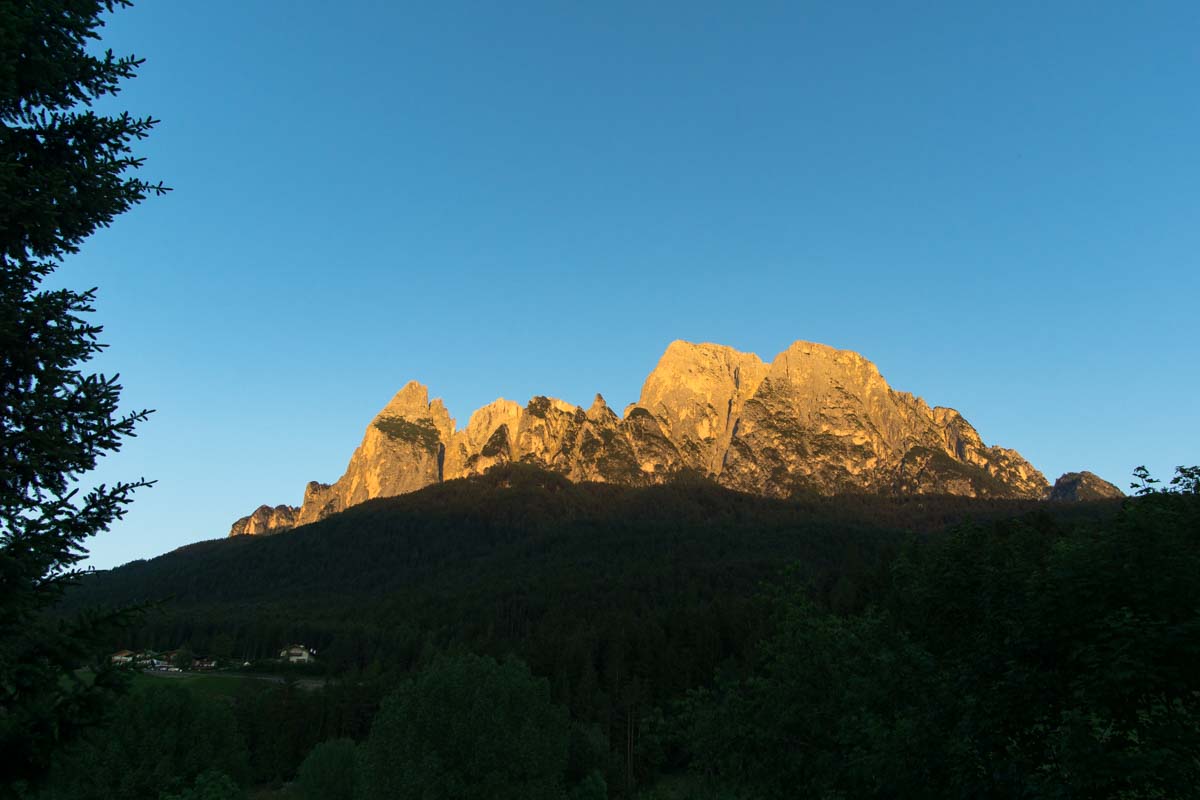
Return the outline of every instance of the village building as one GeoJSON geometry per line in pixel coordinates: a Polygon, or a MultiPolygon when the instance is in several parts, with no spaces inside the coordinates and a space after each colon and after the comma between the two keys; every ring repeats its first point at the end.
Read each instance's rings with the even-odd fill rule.
{"type": "Polygon", "coordinates": [[[121,650],[114,653],[110,656],[110,663],[121,665],[131,663],[134,659],[135,655],[132,651],[126,650],[121,650]]]}
{"type": "Polygon", "coordinates": [[[306,648],[302,645],[294,644],[286,647],[280,651],[279,658],[285,660],[290,663],[308,663],[314,661],[314,655],[306,648]]]}
{"type": "Polygon", "coordinates": [[[156,666],[157,658],[155,653],[148,651],[139,651],[134,655],[133,660],[136,665],[143,668],[156,666]]]}

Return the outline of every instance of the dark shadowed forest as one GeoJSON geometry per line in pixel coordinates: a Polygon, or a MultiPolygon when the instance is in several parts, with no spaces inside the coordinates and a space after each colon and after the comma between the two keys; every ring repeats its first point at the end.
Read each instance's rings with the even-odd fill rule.
{"type": "MultiPolygon", "coordinates": [[[[292,640],[314,647],[318,660],[291,672],[330,679],[321,690],[250,682],[225,696],[190,692],[164,679],[142,678],[131,700],[140,715],[120,729],[156,728],[151,709],[193,703],[192,715],[214,714],[213,752],[232,739],[242,742],[218,767],[234,785],[305,787],[320,763],[346,773],[363,796],[417,796],[458,776],[464,789],[444,796],[716,797],[1163,797],[1188,795],[1200,774],[1200,673],[1193,669],[1200,639],[1200,505],[1192,472],[1166,491],[1099,505],[981,502],[956,498],[763,500],[698,483],[641,489],[576,484],[532,468],[510,467],[406,496],[375,501],[296,532],[202,543],[86,579],[68,605],[156,602],[111,648],[222,650],[237,660],[265,659],[292,640]],[[403,752],[416,763],[436,757],[424,778],[396,765],[403,752]],[[489,784],[471,770],[513,770],[489,784]],[[476,741],[483,716],[497,731],[476,741]]],[[[200,765],[154,751],[154,766],[129,762],[113,775],[167,774],[169,786],[139,785],[139,791],[182,791],[205,775],[200,765]]],[[[63,779],[47,797],[98,797],[117,789],[63,779]]],[[[85,746],[55,769],[58,775],[81,775],[78,758],[101,758],[85,746]]]]}

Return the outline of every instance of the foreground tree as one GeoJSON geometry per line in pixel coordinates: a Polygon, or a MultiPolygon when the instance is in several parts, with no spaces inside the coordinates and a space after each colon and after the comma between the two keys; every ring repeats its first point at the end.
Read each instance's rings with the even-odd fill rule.
{"type": "Polygon", "coordinates": [[[296,782],[304,800],[353,800],[357,794],[358,774],[358,747],[352,739],[341,738],[328,740],[317,745],[300,765],[296,782]]]}
{"type": "Polygon", "coordinates": [[[875,599],[878,609],[842,617],[814,605],[800,586],[778,593],[775,631],[761,644],[752,673],[695,696],[691,711],[691,743],[697,770],[743,797],[971,798],[1200,798],[1200,502],[1195,467],[1180,467],[1169,488],[1145,492],[1109,516],[1064,518],[1038,513],[985,525],[967,524],[909,546],[889,566],[889,582],[875,599]]]}
{"type": "Polygon", "coordinates": [[[245,796],[245,792],[228,776],[216,770],[212,770],[198,775],[191,787],[176,795],[160,795],[160,800],[242,800],[245,796]]]}
{"type": "Polygon", "coordinates": [[[777,632],[760,646],[755,673],[741,681],[719,680],[715,688],[693,695],[690,711],[691,741],[696,768],[736,797],[769,800],[799,797],[906,798],[935,797],[934,787],[942,785],[947,751],[946,679],[928,653],[877,613],[844,618],[819,610],[798,586],[778,592],[777,632]]]}
{"type": "Polygon", "coordinates": [[[110,798],[158,798],[163,795],[175,795],[174,800],[212,800],[241,794],[238,786],[247,782],[249,775],[247,748],[236,721],[234,711],[227,699],[202,694],[171,681],[152,679],[115,702],[107,725],[87,732],[74,745],[57,753],[43,790],[35,796],[40,800],[106,800],[110,798]]]}
{"type": "Polygon", "coordinates": [[[83,367],[103,346],[96,340],[102,328],[87,321],[96,292],[41,288],[44,281],[91,234],[149,195],[167,190],[130,176],[143,162],[132,154],[132,144],[149,133],[155,120],[97,114],[89,107],[95,99],[117,93],[121,81],[135,75],[140,59],[87,52],[103,24],[102,14],[130,4],[125,0],[0,0],[0,752],[0,788],[42,774],[54,748],[100,716],[118,679],[97,656],[105,623],[114,618],[91,615],[69,621],[49,622],[45,613],[78,575],[86,541],[123,515],[133,492],[147,481],[99,486],[81,495],[76,488],[104,454],[116,451],[148,412],[120,413],[117,378],[88,373],[83,367]],[[77,676],[77,667],[95,661],[94,679],[77,676]]]}
{"type": "Polygon", "coordinates": [[[566,710],[551,703],[548,682],[533,677],[523,663],[512,659],[499,663],[487,657],[461,656],[440,660],[405,683],[384,702],[374,722],[367,745],[365,787],[368,797],[474,800],[560,800],[568,759],[569,722],[566,710]]]}

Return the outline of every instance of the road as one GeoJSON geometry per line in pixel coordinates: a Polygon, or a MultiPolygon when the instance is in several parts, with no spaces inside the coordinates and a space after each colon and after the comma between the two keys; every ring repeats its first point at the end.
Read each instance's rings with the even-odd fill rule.
{"type": "Polygon", "coordinates": [[[219,671],[207,671],[203,672],[185,671],[146,670],[141,674],[165,678],[205,677],[229,677],[267,681],[273,683],[284,684],[290,681],[299,688],[310,691],[322,688],[327,684],[328,679],[307,677],[293,678],[284,675],[219,671]]]}

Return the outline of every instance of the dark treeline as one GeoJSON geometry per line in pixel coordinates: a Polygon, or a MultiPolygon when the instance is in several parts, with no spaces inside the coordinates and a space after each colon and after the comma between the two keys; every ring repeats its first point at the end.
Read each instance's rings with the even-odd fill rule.
{"type": "MultiPolygon", "coordinates": [[[[457,647],[501,657],[514,652],[553,682],[553,696],[578,718],[614,725],[707,682],[722,662],[743,657],[763,632],[766,616],[756,589],[791,565],[802,571],[824,603],[841,612],[855,610],[874,590],[891,555],[912,532],[935,530],[957,520],[1009,517],[1037,504],[935,497],[894,501],[871,497],[777,501],[747,496],[700,483],[640,489],[572,484],[557,475],[512,466],[473,480],[455,481],[408,496],[375,501],[306,528],[266,538],[243,537],[197,544],[162,557],[91,577],[69,600],[75,606],[170,600],[147,615],[142,625],[112,645],[132,649],[189,646],[193,651],[250,660],[275,656],[282,646],[296,641],[314,649],[328,671],[407,672],[438,652],[457,647]]],[[[1060,514],[1111,513],[1112,507],[1059,507],[1060,514]]]]}
{"type": "Polygon", "coordinates": [[[307,528],[266,538],[208,542],[93,577],[69,599],[73,606],[170,598],[113,647],[188,647],[246,658],[268,657],[293,640],[315,648],[332,685],[313,694],[276,686],[234,699],[238,729],[250,763],[234,776],[258,785],[293,780],[316,743],[337,740],[366,743],[384,698],[414,676],[437,672],[447,653],[519,658],[546,686],[546,701],[569,715],[571,767],[559,781],[565,787],[604,784],[610,797],[670,789],[672,776],[684,782],[681,796],[790,797],[803,784],[816,796],[1047,796],[1086,779],[1104,790],[1080,796],[1172,796],[1139,793],[1138,768],[1160,774],[1159,789],[1196,770],[1195,661],[1197,505],[1194,493],[1156,494],[1122,503],[1079,506],[970,501],[959,498],[762,500],[699,483],[640,489],[574,484],[535,470],[511,468],[366,505],[307,528]]]}
{"type": "Polygon", "coordinates": [[[834,614],[798,582],[785,582],[774,592],[772,633],[758,645],[749,670],[719,677],[713,687],[693,696],[684,715],[689,762],[735,797],[770,797],[1181,798],[1200,795],[1200,470],[1181,468],[1169,493],[1150,492],[1126,503],[1114,518],[1085,520],[1035,514],[983,524],[966,524],[921,542],[910,542],[889,561],[887,581],[875,585],[869,603],[856,614],[834,614]]]}

